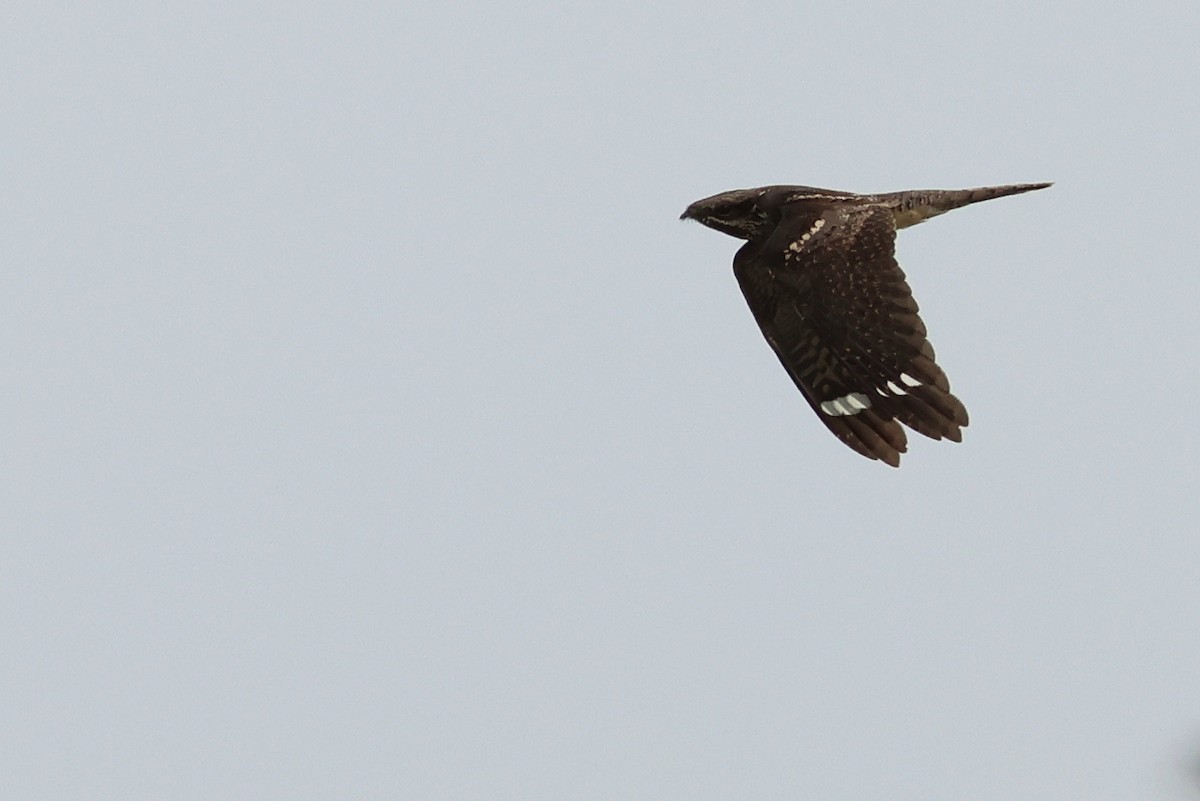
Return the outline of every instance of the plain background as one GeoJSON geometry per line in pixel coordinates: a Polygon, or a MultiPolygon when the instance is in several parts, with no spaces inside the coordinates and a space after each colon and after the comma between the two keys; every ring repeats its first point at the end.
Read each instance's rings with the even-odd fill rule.
{"type": "Polygon", "coordinates": [[[1196,422],[1200,156],[1200,4],[1183,2],[862,3],[482,3],[8,4],[0,32],[0,332],[3,350],[0,528],[0,795],[7,799],[688,799],[1089,799],[1194,799],[1200,747],[1200,442],[1196,422]],[[873,191],[1055,180],[1053,189],[968,208],[900,234],[899,250],[943,365],[973,418],[962,445],[913,440],[899,472],[855,456],[820,426],[761,339],[729,271],[736,241],[676,218],[693,199],[731,188],[783,182],[873,191]]]}

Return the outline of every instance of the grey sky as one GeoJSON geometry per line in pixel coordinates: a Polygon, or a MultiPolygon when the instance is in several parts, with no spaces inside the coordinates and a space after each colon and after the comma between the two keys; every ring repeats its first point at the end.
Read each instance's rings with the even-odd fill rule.
{"type": "Polygon", "coordinates": [[[0,794],[3,798],[548,800],[884,799],[1184,799],[1200,742],[1200,435],[1195,424],[1200,168],[1200,6],[1193,2],[863,3],[838,4],[548,3],[257,4],[220,7],[116,3],[77,9],[14,3],[0,24],[3,398],[0,501],[0,794]],[[961,446],[914,437],[899,472],[858,457],[823,430],[761,339],[729,270],[737,242],[676,218],[691,200],[729,188],[786,182],[867,191],[1055,180],[1053,189],[967,208],[900,234],[899,249],[941,361],[973,419],[961,446]]]}

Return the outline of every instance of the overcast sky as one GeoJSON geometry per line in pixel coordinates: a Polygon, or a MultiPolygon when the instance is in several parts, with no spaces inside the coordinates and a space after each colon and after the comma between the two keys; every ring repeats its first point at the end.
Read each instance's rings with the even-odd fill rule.
{"type": "Polygon", "coordinates": [[[0,796],[9,799],[377,799],[469,801],[804,799],[819,801],[1194,799],[1200,740],[1200,442],[1196,421],[1200,228],[1200,3],[1180,2],[840,3],[408,3],[10,4],[0,24],[0,342],[0,718],[0,796]],[[860,458],[823,429],[760,336],[729,269],[738,242],[677,217],[690,201],[725,189],[785,182],[872,192],[1048,180],[1053,189],[974,206],[900,233],[898,252],[952,385],[972,414],[961,445],[912,437],[900,471],[860,458]]]}

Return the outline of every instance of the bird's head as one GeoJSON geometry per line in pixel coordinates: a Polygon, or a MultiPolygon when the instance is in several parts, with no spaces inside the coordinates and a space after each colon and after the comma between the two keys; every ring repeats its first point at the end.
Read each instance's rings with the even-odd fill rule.
{"type": "Polygon", "coordinates": [[[742,239],[749,240],[768,230],[771,224],[768,213],[759,202],[765,193],[763,189],[745,189],[724,192],[692,203],[681,216],[680,220],[691,219],[726,234],[742,239]]]}

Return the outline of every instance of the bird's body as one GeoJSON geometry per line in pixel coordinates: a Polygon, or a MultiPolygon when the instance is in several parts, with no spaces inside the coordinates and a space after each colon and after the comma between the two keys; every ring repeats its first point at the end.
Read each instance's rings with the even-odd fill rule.
{"type": "Polygon", "coordinates": [[[1040,183],[957,190],[924,190],[868,195],[800,186],[773,186],[726,192],[693,203],[681,216],[746,241],[734,258],[734,272],[757,323],[786,370],[819,417],[840,440],[864,456],[896,466],[908,444],[901,423],[933,439],[961,440],[961,429],[969,423],[965,406],[950,392],[947,378],[938,366],[904,274],[894,256],[895,231],[968,204],[1050,186],[1040,183]]]}

